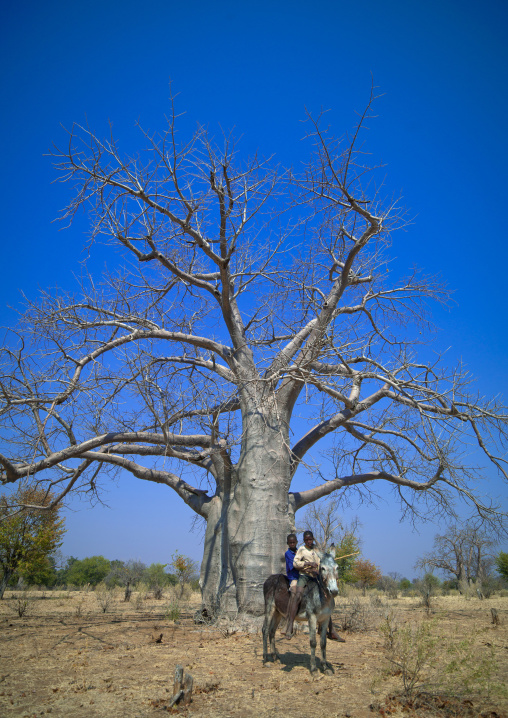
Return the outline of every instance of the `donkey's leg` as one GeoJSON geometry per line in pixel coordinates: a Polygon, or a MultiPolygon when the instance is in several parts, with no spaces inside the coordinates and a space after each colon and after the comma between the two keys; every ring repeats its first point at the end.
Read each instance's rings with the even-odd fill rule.
{"type": "Polygon", "coordinates": [[[263,663],[267,663],[271,659],[273,660],[272,648],[273,640],[272,626],[274,615],[276,612],[274,599],[267,598],[265,601],[265,616],[262,630],[263,636],[263,663]],[[268,651],[268,647],[270,644],[270,654],[268,651]]]}
{"type": "Polygon", "coordinates": [[[311,614],[308,619],[310,640],[311,656],[310,665],[310,669],[311,673],[315,673],[317,671],[316,662],[316,658],[315,654],[317,642],[316,634],[317,624],[317,619],[315,614],[311,614]]]}
{"type": "Polygon", "coordinates": [[[268,640],[269,636],[268,635],[270,619],[268,608],[267,606],[265,609],[265,616],[263,625],[262,629],[263,639],[263,663],[265,664],[268,660],[268,640]]]}
{"type": "Polygon", "coordinates": [[[277,662],[279,660],[275,645],[275,635],[277,627],[281,619],[281,616],[277,610],[273,600],[268,600],[265,606],[265,617],[262,630],[263,636],[263,663],[267,663],[269,661],[277,662]]]}
{"type": "Polygon", "coordinates": [[[279,655],[278,655],[275,643],[275,637],[277,628],[282,618],[282,616],[276,608],[273,612],[270,623],[270,629],[269,633],[270,639],[270,647],[272,656],[274,662],[279,662],[279,655]]]}
{"type": "Polygon", "coordinates": [[[319,627],[320,631],[320,645],[322,658],[323,670],[326,675],[332,675],[334,672],[333,666],[327,661],[326,656],[327,635],[328,621],[324,621],[319,627]]]}

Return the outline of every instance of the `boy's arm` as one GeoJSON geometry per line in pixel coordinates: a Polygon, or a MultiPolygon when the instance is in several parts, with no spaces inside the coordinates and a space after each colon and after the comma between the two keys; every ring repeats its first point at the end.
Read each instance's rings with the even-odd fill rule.
{"type": "Polygon", "coordinates": [[[301,572],[314,574],[318,567],[319,567],[319,563],[316,564],[311,556],[309,556],[309,552],[304,547],[300,547],[297,552],[293,563],[295,568],[301,572]],[[310,568],[312,564],[313,568],[310,568]]]}
{"type": "Polygon", "coordinates": [[[294,558],[293,563],[294,568],[295,568],[300,571],[304,566],[306,562],[303,557],[302,547],[300,547],[297,551],[294,558]]]}

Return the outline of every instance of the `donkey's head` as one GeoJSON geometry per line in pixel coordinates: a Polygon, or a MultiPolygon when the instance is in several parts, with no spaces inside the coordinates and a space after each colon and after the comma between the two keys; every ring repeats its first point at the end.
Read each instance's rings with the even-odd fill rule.
{"type": "Polygon", "coordinates": [[[331,553],[322,553],[320,556],[320,575],[325,585],[332,595],[335,596],[338,594],[338,583],[337,585],[338,577],[337,566],[331,553]]]}

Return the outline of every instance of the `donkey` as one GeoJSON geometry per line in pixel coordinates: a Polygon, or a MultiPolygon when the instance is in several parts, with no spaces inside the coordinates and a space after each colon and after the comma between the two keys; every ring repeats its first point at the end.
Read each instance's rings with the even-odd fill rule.
{"type": "MultiPolygon", "coordinates": [[[[315,580],[308,584],[303,594],[296,620],[301,622],[307,620],[309,625],[311,655],[310,668],[311,674],[317,671],[315,652],[317,643],[316,636],[317,627],[319,627],[321,652],[325,675],[330,675],[334,673],[333,667],[326,659],[327,628],[335,605],[334,598],[338,593],[337,578],[337,568],[332,554],[327,553],[320,555],[320,564],[319,573],[315,580]]],[[[284,574],[276,574],[269,577],[264,583],[265,615],[263,630],[263,661],[265,665],[270,659],[274,662],[280,661],[275,646],[275,632],[282,618],[287,616],[287,611],[289,600],[289,581],[284,574]],[[268,642],[271,646],[268,654],[268,642]]]]}

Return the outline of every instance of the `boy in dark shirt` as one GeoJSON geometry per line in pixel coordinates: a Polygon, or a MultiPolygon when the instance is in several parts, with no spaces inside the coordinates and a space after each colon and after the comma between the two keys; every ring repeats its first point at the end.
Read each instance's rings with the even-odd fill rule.
{"type": "Polygon", "coordinates": [[[297,569],[295,569],[293,564],[296,553],[297,542],[297,538],[296,534],[292,533],[287,536],[287,541],[288,549],[285,554],[286,566],[286,573],[290,583],[290,592],[294,593],[297,582],[299,577],[299,573],[297,569]]]}

